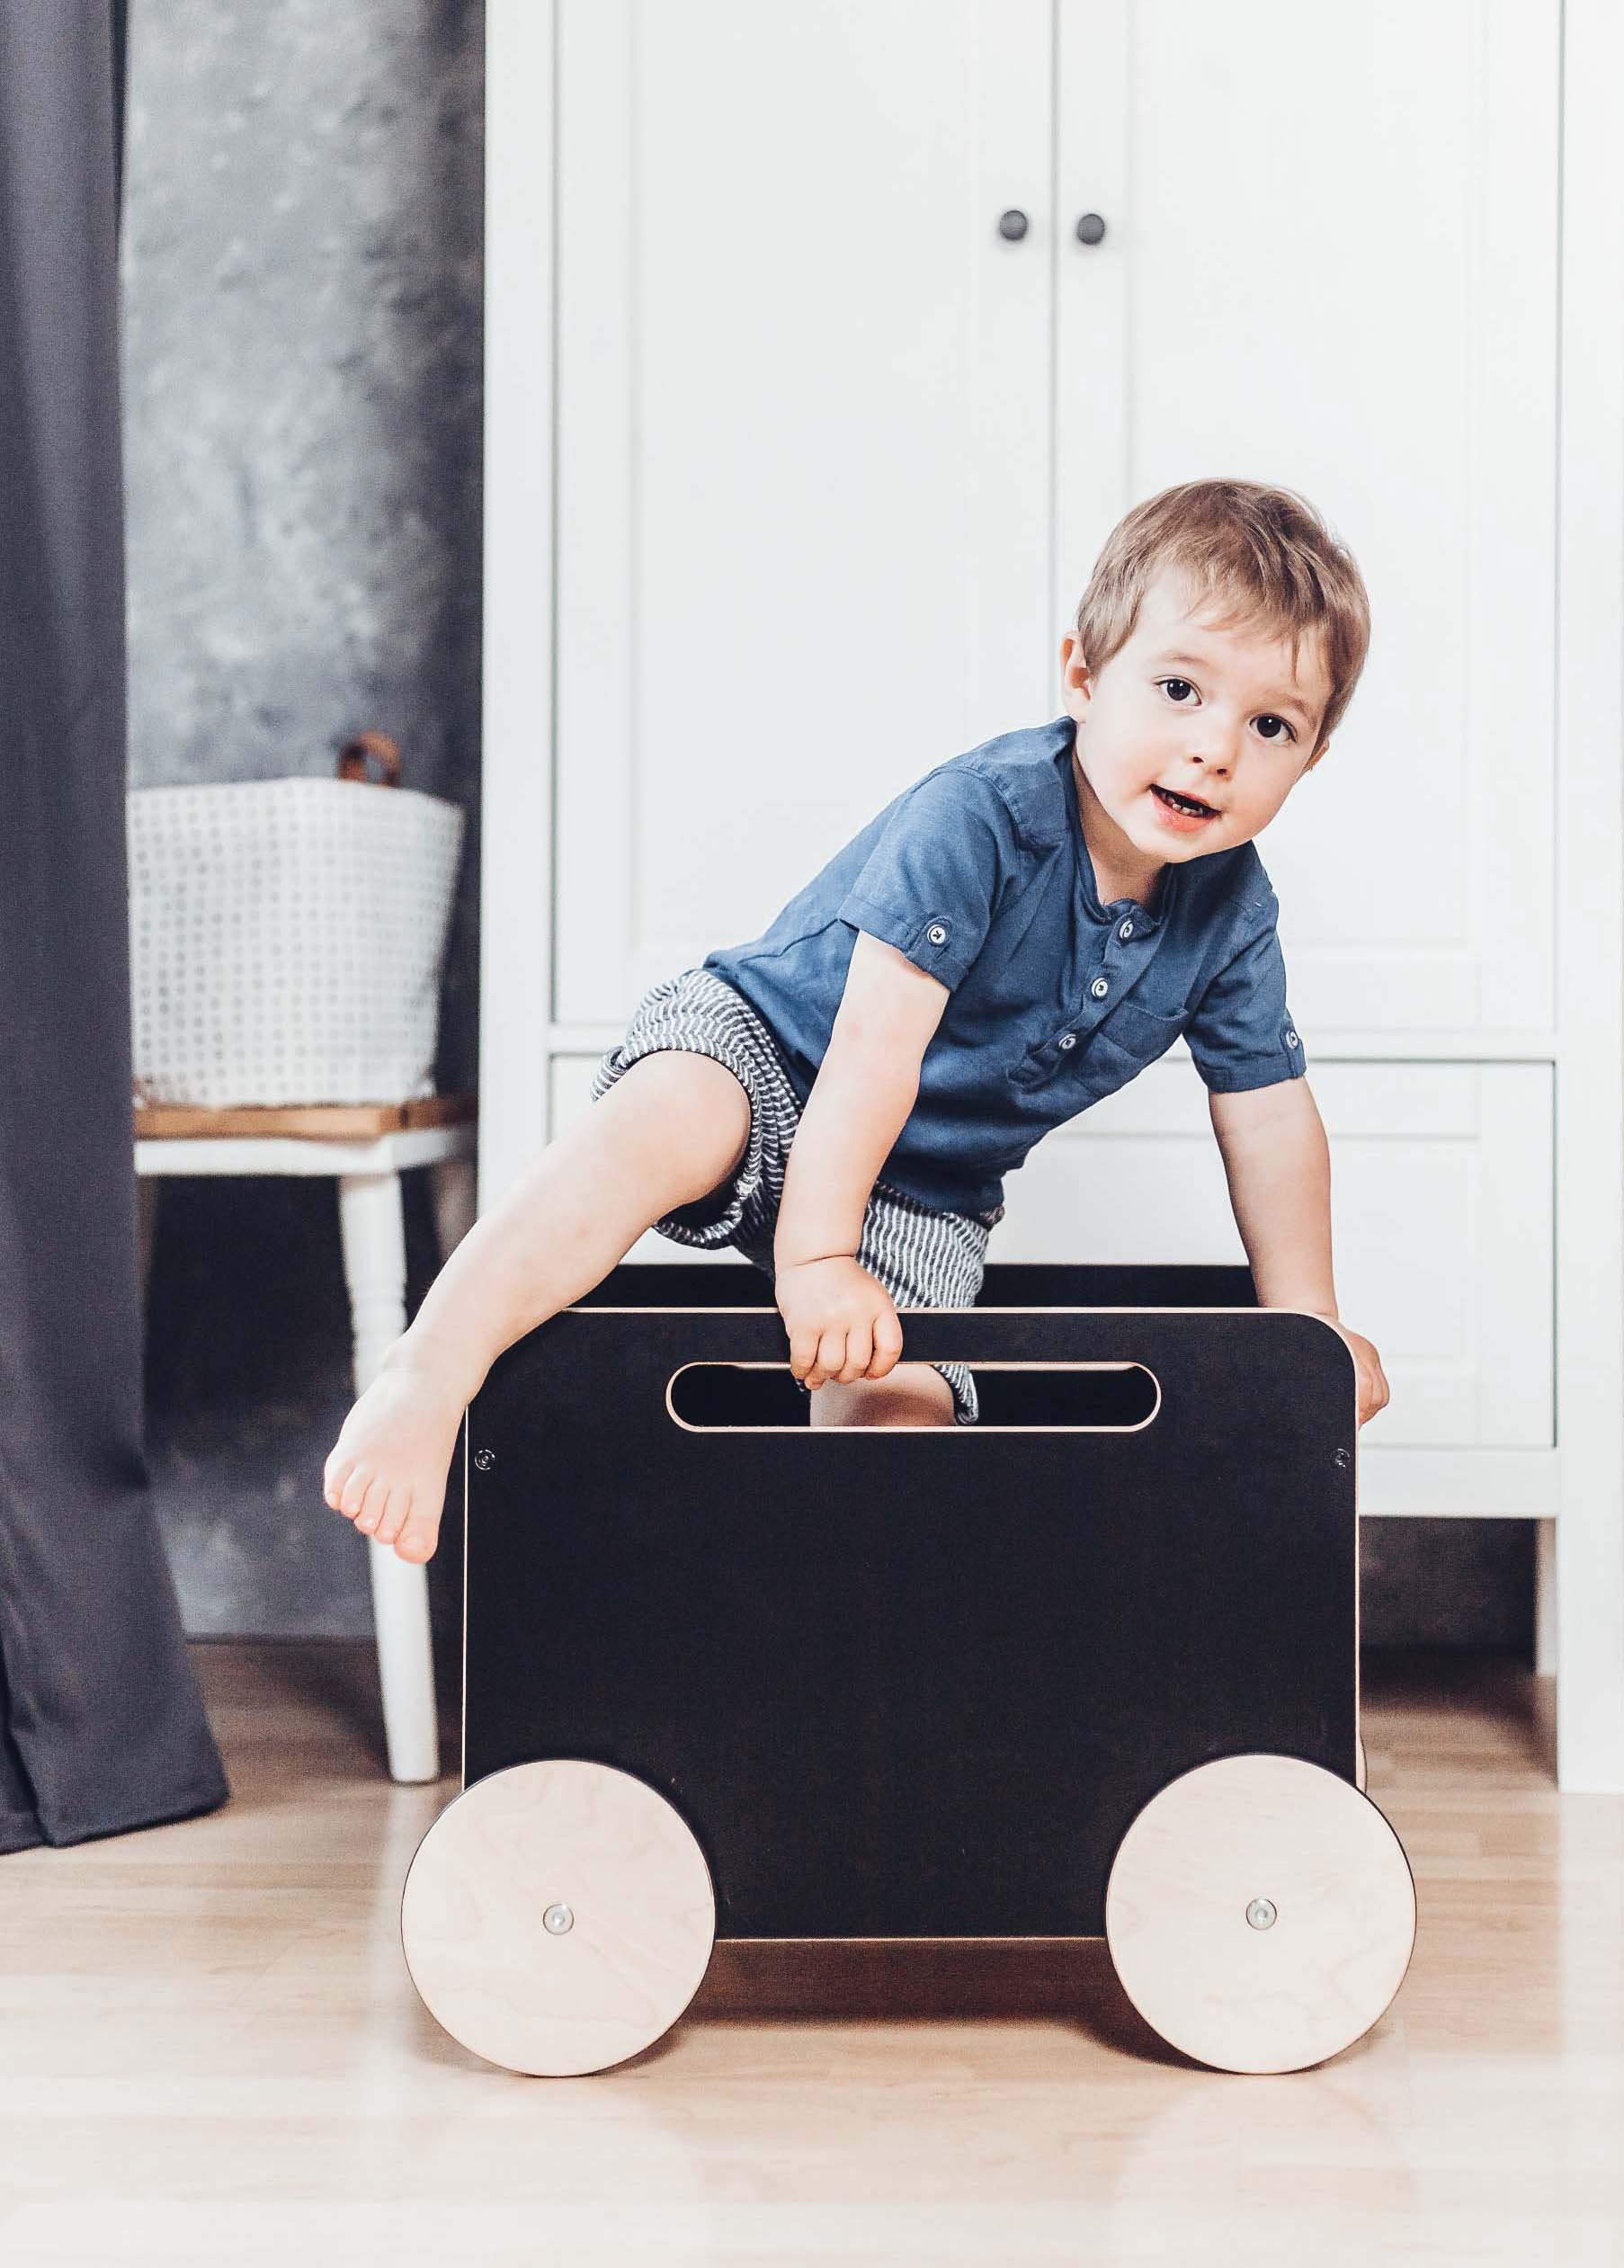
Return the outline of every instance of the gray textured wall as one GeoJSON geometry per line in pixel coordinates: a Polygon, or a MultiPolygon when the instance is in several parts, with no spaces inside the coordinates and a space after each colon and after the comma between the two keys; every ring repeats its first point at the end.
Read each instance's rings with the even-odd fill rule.
{"type": "MultiPolygon", "coordinates": [[[[449,950],[438,1079],[448,1089],[475,1077],[479,687],[483,8],[463,0],[131,0],[123,243],[132,779],[138,784],[331,772],[337,746],[361,727],[380,727],[402,744],[406,783],[462,800],[471,820],[449,950]]],[[[320,1501],[320,1465],[346,1406],[347,1322],[331,1183],[175,1181],[162,1190],[148,1314],[149,1444],[160,1511],[192,1631],[359,1634],[370,1629],[363,1545],[320,1501]]],[[[408,1226],[415,1292],[434,1262],[423,1192],[410,1189],[408,1226]]]]}
{"type": "MultiPolygon", "coordinates": [[[[411,783],[477,805],[482,8],[470,0],[133,0],[125,247],[132,773],[142,783],[328,771],[336,744],[365,724],[401,740],[411,783]]],[[[370,1629],[362,1544],[320,1503],[319,1467],[348,1405],[347,1318],[330,1183],[175,1182],[164,1189],[149,1305],[150,1445],[159,1509],[193,1632],[356,1635],[370,1629]]],[[[1368,1522],[1362,1536],[1366,1639],[1525,1647],[1530,1638],[1531,1549],[1526,1526],[1494,1522],[1368,1522]]],[[[448,969],[442,1085],[468,1083],[476,1060],[476,838],[470,836],[448,969]]],[[[424,1192],[408,1186],[410,1296],[420,1297],[435,1261],[424,1192]]],[[[433,1564],[438,1621],[455,1612],[444,1555],[433,1564]]]]}

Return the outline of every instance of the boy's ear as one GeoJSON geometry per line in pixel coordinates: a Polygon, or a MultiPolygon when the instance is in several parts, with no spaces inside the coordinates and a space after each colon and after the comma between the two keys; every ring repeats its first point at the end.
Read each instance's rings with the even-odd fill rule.
{"type": "Polygon", "coordinates": [[[1092,690],[1092,683],[1086,664],[1082,655],[1079,638],[1074,633],[1068,633],[1061,639],[1060,658],[1063,689],[1069,695],[1082,692],[1085,697],[1092,690]]]}
{"type": "Polygon", "coordinates": [[[1318,748],[1303,769],[1303,772],[1300,776],[1304,776],[1316,767],[1325,755],[1328,752],[1331,744],[1328,739],[1318,748]]]}

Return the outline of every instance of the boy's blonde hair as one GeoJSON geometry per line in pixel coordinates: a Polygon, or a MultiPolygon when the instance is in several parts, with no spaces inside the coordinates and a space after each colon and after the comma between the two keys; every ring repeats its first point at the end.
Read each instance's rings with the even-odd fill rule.
{"type": "Polygon", "coordinates": [[[1308,502],[1295,492],[1242,480],[1208,479],[1174,486],[1133,507],[1111,531],[1096,561],[1075,618],[1082,655],[1091,672],[1102,670],[1132,636],[1145,591],[1164,569],[1182,571],[1196,592],[1223,607],[1226,627],[1254,627],[1268,637],[1289,640],[1294,671],[1303,634],[1317,634],[1331,688],[1315,752],[1328,740],[1352,698],[1370,640],[1368,594],[1353,556],[1331,532],[1308,502]]]}

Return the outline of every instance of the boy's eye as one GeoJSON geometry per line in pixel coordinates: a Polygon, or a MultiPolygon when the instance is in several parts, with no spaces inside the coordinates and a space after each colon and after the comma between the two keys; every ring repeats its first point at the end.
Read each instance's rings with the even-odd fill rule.
{"type": "MultiPolygon", "coordinates": [[[[1260,731],[1267,740],[1273,741],[1282,733],[1293,742],[1297,737],[1294,728],[1282,718],[1270,711],[1257,720],[1260,731]]],[[[1193,695],[1196,690],[1190,681],[1176,677],[1157,681],[1177,705],[1188,705],[1184,696],[1193,695]]]]}

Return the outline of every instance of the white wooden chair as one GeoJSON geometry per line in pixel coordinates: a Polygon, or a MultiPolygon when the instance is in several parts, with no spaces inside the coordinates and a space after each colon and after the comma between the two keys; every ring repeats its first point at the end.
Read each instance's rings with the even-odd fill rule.
{"type": "MultiPolygon", "coordinates": [[[[431,1168],[436,1225],[442,1255],[452,1249],[476,1218],[474,1098],[450,1095],[402,1104],[219,1110],[144,1106],[135,1112],[135,1160],[138,1181],[143,1275],[149,1270],[158,1178],[189,1174],[329,1174],[337,1178],[339,1222],[353,1336],[353,1383],[357,1394],[370,1381],[386,1350],[405,1327],[406,1272],[399,1173],[420,1165],[431,1168]]],[[[441,1776],[426,1571],[373,1541],[369,1555],[388,1765],[396,1781],[426,1783],[441,1776]]]]}

